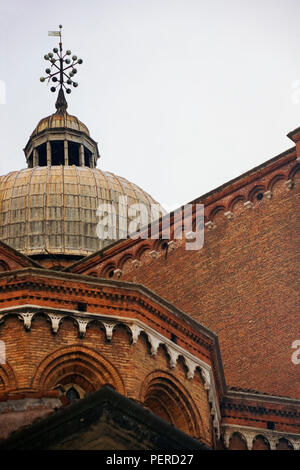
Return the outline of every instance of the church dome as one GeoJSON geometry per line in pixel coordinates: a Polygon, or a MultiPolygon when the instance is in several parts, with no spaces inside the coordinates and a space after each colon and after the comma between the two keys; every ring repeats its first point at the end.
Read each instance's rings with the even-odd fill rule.
{"type": "Polygon", "coordinates": [[[66,128],[85,133],[90,136],[88,128],[76,117],[67,113],[61,114],[56,113],[42,119],[40,121],[32,133],[31,137],[35,136],[43,132],[46,132],[51,129],[55,129],[66,128]]]}
{"type": "Polygon", "coordinates": [[[158,204],[155,200],[136,185],[123,178],[96,168],[91,168],[87,166],[78,166],[50,165],[24,169],[10,173],[0,178],[0,239],[4,242],[26,255],[75,255],[82,256],[90,254],[113,241],[99,239],[96,230],[99,219],[97,215],[97,209],[100,204],[112,203],[116,211],[117,235],[118,233],[120,216],[124,217],[124,208],[120,207],[120,197],[127,197],[128,206],[135,204],[144,204],[150,213],[151,204],[158,204]]]}
{"type": "MultiPolygon", "coordinates": [[[[70,59],[65,59],[62,53],[60,43],[60,53],[56,47],[53,51],[59,56],[59,68],[51,52],[44,58],[50,61],[55,70],[46,69],[48,79],[58,83],[57,87],[51,87],[51,91],[58,91],[55,113],[40,120],[30,137],[24,149],[25,156],[28,168],[0,177],[0,240],[28,256],[35,256],[40,260],[47,256],[54,260],[60,259],[57,265],[65,264],[66,258],[86,256],[119,239],[127,238],[128,232],[135,231],[151,222],[154,212],[157,218],[164,212],[154,199],[136,185],[119,176],[96,168],[97,162],[100,157],[97,143],[91,138],[88,128],[76,117],[67,113],[68,105],[63,91],[72,92],[66,85],[72,82],[75,88],[77,84],[70,79],[76,72],[75,65],[83,62],[75,56],[71,56],[73,61],[69,66],[70,59]],[[134,227],[131,223],[135,216],[139,220],[134,227]],[[69,70],[69,78],[65,80],[65,70],[69,70]],[[60,73],[58,81],[56,68],[60,73]]],[[[65,55],[71,55],[68,50],[65,55]]],[[[42,76],[40,81],[46,81],[42,76]]]]}

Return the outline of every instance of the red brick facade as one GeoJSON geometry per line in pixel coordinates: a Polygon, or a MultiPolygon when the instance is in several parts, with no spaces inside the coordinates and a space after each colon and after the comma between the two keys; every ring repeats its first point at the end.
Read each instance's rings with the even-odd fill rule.
{"type": "MultiPolygon", "coordinates": [[[[6,362],[0,365],[0,438],[6,437],[10,431],[30,422],[38,415],[44,415],[68,403],[65,392],[73,385],[81,397],[107,383],[120,393],[141,403],[159,416],[190,435],[217,449],[279,449],[300,448],[300,403],[299,398],[300,366],[292,362],[292,343],[300,338],[299,307],[300,225],[298,212],[300,193],[300,165],[294,148],[193,202],[205,204],[204,247],[197,251],[186,250],[186,240],[177,240],[172,244],[160,239],[122,241],[83,259],[60,272],[44,268],[1,243],[0,250],[0,340],[5,343],[6,362]]],[[[177,213],[171,215],[172,227],[170,240],[181,224],[177,213]]],[[[291,137],[297,142],[296,130],[291,137]]]]}

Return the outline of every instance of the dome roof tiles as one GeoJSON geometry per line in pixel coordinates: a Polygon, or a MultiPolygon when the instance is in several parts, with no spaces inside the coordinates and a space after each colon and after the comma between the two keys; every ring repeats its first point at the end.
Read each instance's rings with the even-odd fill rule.
{"type": "Polygon", "coordinates": [[[120,209],[119,196],[128,196],[128,205],[135,203],[144,203],[150,213],[150,206],[157,203],[153,198],[136,185],[123,178],[96,168],[73,166],[50,166],[38,167],[12,172],[0,178],[0,239],[7,244],[27,255],[44,254],[87,255],[114,241],[110,240],[103,241],[97,237],[96,228],[99,221],[97,214],[97,209],[101,203],[112,202],[115,208],[117,217],[117,235],[120,209]]]}
{"type": "Polygon", "coordinates": [[[40,120],[40,121],[30,136],[32,137],[44,131],[51,129],[67,128],[82,132],[90,136],[89,131],[85,124],[84,124],[76,117],[67,113],[62,115],[58,114],[53,114],[40,120]]]}

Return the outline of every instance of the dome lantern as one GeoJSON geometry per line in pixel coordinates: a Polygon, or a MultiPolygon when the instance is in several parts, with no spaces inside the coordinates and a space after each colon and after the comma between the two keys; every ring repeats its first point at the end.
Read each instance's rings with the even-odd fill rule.
{"type": "Polygon", "coordinates": [[[97,159],[100,157],[97,144],[90,136],[88,128],[75,117],[67,113],[67,109],[68,105],[65,97],[64,90],[70,95],[71,89],[66,86],[71,85],[76,88],[79,84],[73,81],[73,76],[77,73],[76,64],[82,64],[82,59],[78,59],[74,54],[70,60],[71,51],[67,50],[65,54],[63,54],[61,33],[62,25],[59,25],[60,30],[48,32],[50,36],[60,36],[59,48],[53,48],[53,53],[51,52],[45,55],[44,59],[50,62],[50,67],[45,70],[47,77],[41,77],[39,81],[56,84],[50,88],[53,93],[58,89],[58,95],[56,103],[56,110],[55,114],[41,120],[36,128],[33,132],[24,150],[28,168],[33,168],[39,166],[55,166],[60,165],[67,166],[71,165],[80,166],[86,166],[92,168],[96,166],[97,159]]]}
{"type": "MultiPolygon", "coordinates": [[[[145,226],[152,221],[153,213],[158,217],[164,213],[163,209],[150,195],[134,184],[124,178],[96,168],[97,161],[100,157],[97,143],[91,137],[87,126],[76,117],[67,112],[68,105],[65,96],[68,90],[65,85],[66,64],[72,66],[71,78],[67,78],[66,83],[72,82],[76,89],[77,83],[71,80],[75,72],[74,64],[83,62],[68,50],[63,56],[61,41],[58,48],[54,48],[52,53],[45,54],[45,60],[50,60],[53,68],[46,69],[48,80],[59,84],[51,89],[58,92],[55,113],[40,120],[31,135],[24,149],[28,168],[13,172],[0,177],[0,240],[26,255],[34,258],[44,266],[58,268],[69,264],[80,258],[91,254],[116,241],[130,236],[130,207],[134,207],[138,214],[143,214],[142,222],[145,226]],[[98,227],[103,209],[105,214],[108,206],[115,215],[104,224],[105,236],[99,235],[98,227]],[[56,54],[59,59],[59,68],[57,62],[56,54]],[[146,222],[144,215],[147,211],[146,222]]],[[[61,31],[50,33],[61,38],[61,31]]],[[[42,76],[41,82],[47,80],[42,76]]]]}
{"type": "Polygon", "coordinates": [[[28,142],[25,147],[24,151],[28,168],[33,168],[39,166],[55,166],[59,165],[68,166],[72,165],[79,166],[86,166],[92,168],[96,167],[97,161],[100,157],[97,143],[90,136],[88,128],[76,117],[66,113],[60,114],[56,113],[41,120],[36,127],[30,137],[28,142]]]}

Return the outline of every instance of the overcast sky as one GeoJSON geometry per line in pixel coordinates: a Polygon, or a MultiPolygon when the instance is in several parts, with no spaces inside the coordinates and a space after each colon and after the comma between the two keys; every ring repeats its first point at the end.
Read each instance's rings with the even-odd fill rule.
{"type": "Polygon", "coordinates": [[[39,119],[55,112],[55,97],[44,83],[38,82],[48,65],[42,56],[57,46],[57,38],[48,36],[48,30],[55,30],[63,23],[63,47],[84,59],[76,77],[80,85],[68,97],[68,112],[75,115],[89,127],[92,137],[98,142],[101,156],[98,167],[125,177],[140,186],[169,209],[188,202],[293,146],[286,134],[300,125],[300,2],[295,0],[10,0],[0,0],[0,91],[5,84],[6,102],[0,105],[0,174],[26,167],[23,149],[39,119]]]}

